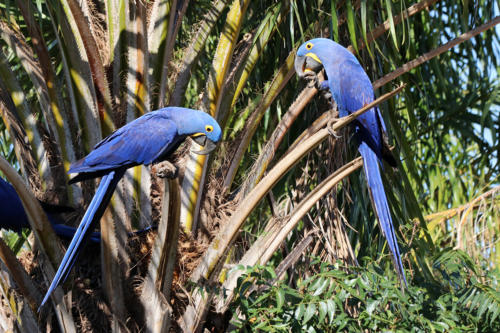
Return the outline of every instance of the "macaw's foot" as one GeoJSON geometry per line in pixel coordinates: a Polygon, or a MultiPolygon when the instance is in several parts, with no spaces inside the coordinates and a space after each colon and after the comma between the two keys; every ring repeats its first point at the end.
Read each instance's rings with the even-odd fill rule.
{"type": "MultiPolygon", "coordinates": [[[[319,90],[321,94],[325,99],[329,101],[332,100],[332,95],[329,89],[321,89],[322,87],[320,86],[319,90]]],[[[326,82],[327,81],[323,81],[322,83],[326,82]]]]}
{"type": "Polygon", "coordinates": [[[308,79],[307,84],[308,88],[315,88],[317,85],[317,78],[315,77],[308,77],[310,78],[306,78],[308,79]]]}
{"type": "Polygon", "coordinates": [[[307,80],[307,85],[309,88],[313,88],[318,87],[319,83],[318,77],[316,72],[312,71],[308,71],[304,73],[304,79],[307,80]]]}
{"type": "Polygon", "coordinates": [[[341,135],[337,134],[339,133],[333,129],[333,125],[339,120],[338,118],[334,118],[332,115],[329,120],[326,127],[330,135],[337,139],[341,138],[341,135]]]}
{"type": "Polygon", "coordinates": [[[156,175],[161,178],[166,178],[173,179],[177,177],[178,175],[178,169],[175,165],[170,162],[166,161],[163,161],[156,164],[155,165],[156,171],[156,175]]]}

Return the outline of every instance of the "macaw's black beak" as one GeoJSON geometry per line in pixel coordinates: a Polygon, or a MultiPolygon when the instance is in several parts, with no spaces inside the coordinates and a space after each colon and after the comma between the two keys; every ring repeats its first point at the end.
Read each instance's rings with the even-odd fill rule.
{"type": "Polygon", "coordinates": [[[307,56],[296,56],[294,65],[297,75],[302,78],[302,77],[306,77],[312,74],[314,74],[314,75],[319,72],[322,68],[322,64],[311,57],[307,56]]]}
{"type": "Polygon", "coordinates": [[[203,149],[198,151],[191,151],[194,153],[202,155],[206,155],[216,148],[216,144],[212,141],[208,139],[206,135],[198,135],[200,136],[192,137],[192,138],[196,143],[203,147],[203,149]]]}

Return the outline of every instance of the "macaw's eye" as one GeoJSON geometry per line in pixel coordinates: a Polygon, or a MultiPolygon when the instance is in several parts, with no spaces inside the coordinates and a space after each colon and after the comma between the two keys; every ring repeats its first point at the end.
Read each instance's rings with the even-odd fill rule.
{"type": "Polygon", "coordinates": [[[313,46],[313,44],[311,43],[307,43],[305,47],[306,47],[307,50],[311,50],[313,46]]]}
{"type": "Polygon", "coordinates": [[[209,133],[213,131],[213,126],[210,125],[206,125],[205,129],[207,133],[209,133]]]}

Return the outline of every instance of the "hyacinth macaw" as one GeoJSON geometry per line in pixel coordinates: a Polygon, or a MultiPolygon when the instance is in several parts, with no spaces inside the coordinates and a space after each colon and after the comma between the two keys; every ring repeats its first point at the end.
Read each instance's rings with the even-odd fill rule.
{"type": "Polygon", "coordinates": [[[79,173],[69,182],[72,183],[97,177],[102,177],[95,194],[71,242],[48,290],[41,304],[42,307],[56,287],[65,280],[75,262],[81,245],[94,225],[100,220],[109,202],[117,184],[128,168],[142,164],[146,165],[163,161],[189,136],[204,149],[194,152],[198,154],[207,154],[213,150],[221,137],[221,129],[217,122],[208,114],[201,111],[178,107],[167,107],[159,110],[150,112],[125,125],[97,144],[91,152],[84,158],[70,165],[69,173],[79,173]]]}
{"type": "MultiPolygon", "coordinates": [[[[22,228],[29,228],[30,226],[26,213],[19,197],[13,186],[2,178],[0,178],[0,228],[8,229],[16,232],[20,232],[22,228]]],[[[47,215],[48,219],[57,235],[66,238],[72,238],[77,229],[63,224],[64,221],[58,217],[58,213],[70,212],[72,209],[68,207],[62,207],[49,205],[41,202],[42,207],[47,215]]],[[[100,242],[100,234],[94,231],[90,236],[90,240],[97,243],[100,242]]]]}
{"type": "MultiPolygon", "coordinates": [[[[323,67],[326,73],[326,79],[320,84],[319,89],[329,89],[332,97],[336,103],[341,117],[345,116],[356,111],[374,100],[373,88],[369,78],[354,55],[345,48],[334,41],[324,38],[317,38],[306,42],[298,49],[295,61],[295,67],[297,74],[301,77],[315,77],[317,72],[323,67]]],[[[375,107],[358,117],[354,124],[355,134],[359,143],[358,149],[363,159],[365,175],[375,212],[383,233],[387,240],[395,266],[401,281],[406,285],[406,280],[391,216],[380,173],[379,160],[384,159],[392,166],[397,165],[386,142],[386,128],[379,109],[375,107]]]]}
{"type": "MultiPolygon", "coordinates": [[[[0,177],[0,229],[7,229],[15,232],[19,232],[24,228],[31,228],[27,216],[20,198],[12,185],[0,177]]],[[[72,207],[68,207],[48,204],[44,202],[39,202],[53,228],[55,233],[59,236],[66,239],[71,239],[74,235],[77,229],[62,223],[66,222],[59,216],[64,213],[71,213],[75,211],[72,207]]],[[[100,232],[91,232],[89,240],[94,243],[100,243],[100,232]]],[[[129,236],[133,236],[140,235],[151,230],[155,229],[155,227],[146,227],[146,228],[130,233],[129,236]]]]}

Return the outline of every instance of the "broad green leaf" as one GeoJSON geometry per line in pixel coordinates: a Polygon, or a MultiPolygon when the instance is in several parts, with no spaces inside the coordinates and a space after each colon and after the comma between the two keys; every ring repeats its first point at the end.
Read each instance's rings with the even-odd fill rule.
{"type": "Polygon", "coordinates": [[[279,289],[276,295],[276,301],[277,305],[276,305],[278,309],[280,309],[282,308],[285,301],[285,291],[283,289],[279,289]]]}
{"type": "Polygon", "coordinates": [[[328,312],[329,323],[332,323],[334,318],[336,309],[336,305],[334,301],[330,299],[329,299],[326,301],[328,312]]]}
{"type": "Polygon", "coordinates": [[[301,320],[305,313],[305,306],[302,302],[296,309],[294,314],[294,318],[299,321],[301,320]]]}
{"type": "Polygon", "coordinates": [[[322,301],[322,302],[319,303],[319,314],[318,323],[321,324],[323,323],[326,316],[328,312],[328,307],[327,302],[322,301]]]}
{"type": "Polygon", "coordinates": [[[305,325],[316,313],[316,305],[313,303],[311,303],[307,305],[302,322],[305,325]]]}
{"type": "Polygon", "coordinates": [[[317,288],[313,289],[314,291],[313,296],[317,296],[321,295],[330,284],[330,280],[326,278],[326,279],[321,280],[321,284],[317,288]]]}

